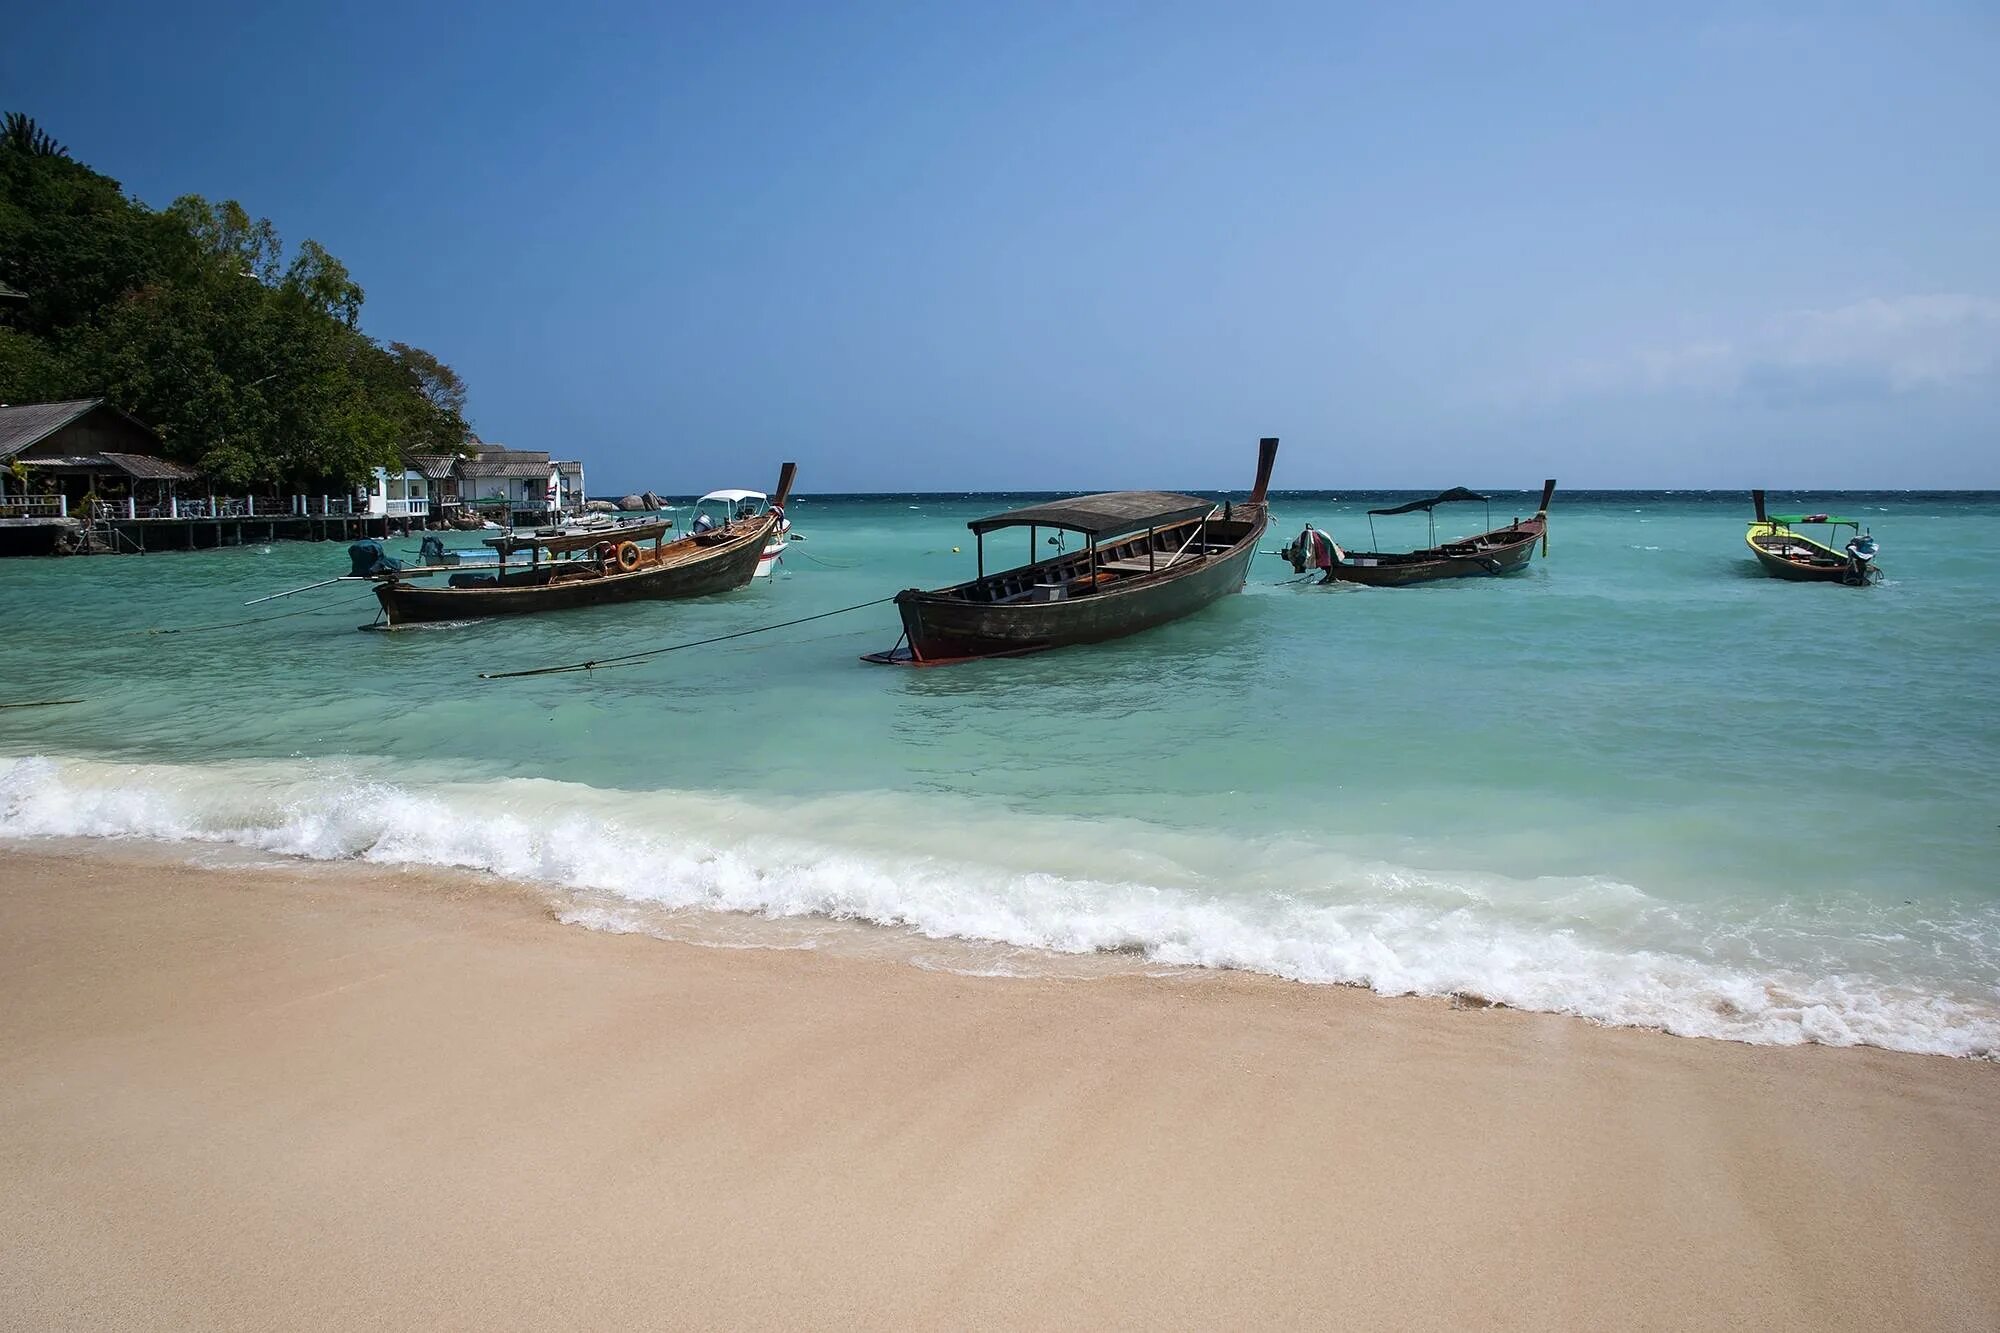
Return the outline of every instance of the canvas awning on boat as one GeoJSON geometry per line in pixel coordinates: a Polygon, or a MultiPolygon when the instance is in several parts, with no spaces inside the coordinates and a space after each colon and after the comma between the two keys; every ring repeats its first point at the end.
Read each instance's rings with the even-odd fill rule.
{"type": "Polygon", "coordinates": [[[1854,526],[1859,526],[1858,520],[1820,513],[1787,516],[1779,515],[1770,515],[1768,521],[1776,524],[1789,525],[1807,523],[1854,526]]]}
{"type": "Polygon", "coordinates": [[[1488,497],[1461,487],[1454,487],[1436,496],[1408,502],[1394,507],[1368,510],[1368,514],[1375,516],[1389,516],[1421,511],[1430,512],[1437,504],[1455,502],[1484,502],[1488,497]]]}
{"type": "Polygon", "coordinates": [[[1001,528],[1028,526],[1049,527],[1075,531],[1094,538],[1137,531],[1204,516],[1216,507],[1211,501],[1190,495],[1150,491],[1124,491],[1082,496],[1039,504],[975,520],[967,525],[977,535],[1001,528]]]}

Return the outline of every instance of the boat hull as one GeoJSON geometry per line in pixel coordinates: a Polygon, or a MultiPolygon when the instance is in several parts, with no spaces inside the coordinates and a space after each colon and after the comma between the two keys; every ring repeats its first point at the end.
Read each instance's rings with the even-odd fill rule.
{"type": "Polygon", "coordinates": [[[770,534],[754,572],[754,577],[769,578],[782,561],[787,548],[790,523],[788,519],[781,519],[776,530],[770,534]]]}
{"type": "Polygon", "coordinates": [[[1515,529],[1503,530],[1510,540],[1478,553],[1440,555],[1436,558],[1373,564],[1357,564],[1352,561],[1382,558],[1369,553],[1358,553],[1328,569],[1322,583],[1341,582],[1380,587],[1397,587],[1462,577],[1497,577],[1521,572],[1529,566],[1544,530],[1544,522],[1530,519],[1515,529]]]}
{"type": "Polygon", "coordinates": [[[979,603],[931,592],[909,589],[896,597],[908,645],[907,653],[874,654],[868,660],[924,665],[1008,655],[1122,638],[1183,618],[1242,588],[1268,519],[1260,512],[1226,550],[1206,556],[1185,571],[1091,594],[1051,602],[979,603]]]}
{"type": "Polygon", "coordinates": [[[1785,581],[1842,584],[1862,587],[1878,574],[1872,563],[1861,564],[1858,568],[1838,552],[1795,534],[1784,534],[1783,539],[1788,545],[1812,550],[1818,557],[1810,560],[1794,559],[1762,547],[1759,539],[1772,540],[1780,535],[1774,530],[1754,527],[1745,539],[1749,549],[1767,574],[1785,581]]]}
{"type": "Polygon", "coordinates": [[[728,592],[750,583],[770,536],[768,522],[747,534],[658,567],[642,567],[631,572],[524,585],[432,588],[404,582],[377,583],[375,593],[390,626],[539,613],[648,600],[676,600],[728,592]]]}

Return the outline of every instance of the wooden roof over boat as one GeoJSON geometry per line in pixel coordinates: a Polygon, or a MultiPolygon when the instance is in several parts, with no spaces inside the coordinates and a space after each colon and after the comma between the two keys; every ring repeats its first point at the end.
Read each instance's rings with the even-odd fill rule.
{"type": "Polygon", "coordinates": [[[979,534],[1006,527],[1035,526],[1070,530],[1094,537],[1126,533],[1207,515],[1215,506],[1211,501],[1190,495],[1152,491],[1121,491],[1074,497],[1013,510],[972,521],[967,527],[979,534]]]}
{"type": "Polygon", "coordinates": [[[485,544],[504,553],[542,549],[554,554],[563,554],[590,549],[603,543],[638,542],[658,539],[666,533],[669,525],[664,522],[650,523],[558,534],[506,535],[487,539],[485,544]]]}

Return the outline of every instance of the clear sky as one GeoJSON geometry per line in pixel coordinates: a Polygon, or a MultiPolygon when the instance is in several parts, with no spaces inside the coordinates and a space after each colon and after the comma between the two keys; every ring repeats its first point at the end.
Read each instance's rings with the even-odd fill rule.
{"type": "Polygon", "coordinates": [[[319,238],[366,286],[368,330],[431,348],[464,373],[484,438],[586,459],[593,491],[761,485],[783,456],[802,462],[802,490],[1247,486],[1258,435],[1281,434],[1280,487],[1529,485],[1550,474],[1573,486],[2000,486],[2000,9],[1991,4],[1744,5],[778,4],[647,5],[89,4],[24,5],[0,45],[0,109],[26,110],[84,160],[155,205],[187,191],[240,200],[291,240],[319,238]]]}

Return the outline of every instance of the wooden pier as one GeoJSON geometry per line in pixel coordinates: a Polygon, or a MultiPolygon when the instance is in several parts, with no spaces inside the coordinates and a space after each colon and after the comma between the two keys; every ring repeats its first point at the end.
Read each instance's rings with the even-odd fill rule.
{"type": "Polygon", "coordinates": [[[291,541],[353,541],[369,538],[384,539],[429,527],[428,514],[383,514],[345,512],[316,500],[308,505],[302,497],[292,505],[239,501],[185,507],[194,511],[146,515],[129,506],[99,506],[88,518],[59,511],[67,506],[39,506],[25,513],[19,502],[0,512],[0,555],[135,554],[163,551],[187,551],[291,541]]]}

